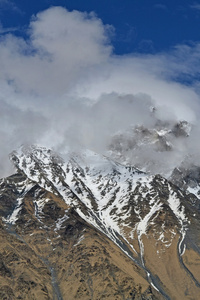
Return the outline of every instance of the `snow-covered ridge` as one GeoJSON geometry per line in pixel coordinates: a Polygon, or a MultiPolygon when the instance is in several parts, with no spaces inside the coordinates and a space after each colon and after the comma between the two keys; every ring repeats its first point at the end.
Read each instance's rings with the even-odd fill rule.
{"type": "MultiPolygon", "coordinates": [[[[126,253],[130,257],[137,260],[140,265],[145,268],[144,256],[145,252],[143,241],[143,237],[152,234],[156,241],[163,243],[165,249],[169,248],[177,232],[180,236],[179,251],[181,256],[185,248],[184,241],[189,221],[183,202],[183,196],[167,180],[160,176],[152,176],[140,171],[136,168],[122,165],[106,157],[88,150],[81,151],[81,153],[67,153],[61,156],[49,149],[43,147],[31,146],[28,147],[22,146],[19,150],[12,153],[10,157],[17,169],[24,172],[28,179],[37,184],[44,189],[62,197],[69,206],[74,208],[81,218],[95,227],[106,235],[126,253]],[[174,228],[168,228],[168,221],[170,217],[174,224],[174,228]],[[129,246],[133,253],[132,255],[125,244],[129,246]],[[139,245],[139,253],[138,251],[137,245],[139,245]]],[[[40,215],[42,215],[43,201],[34,203],[40,215]]],[[[65,216],[56,223],[57,230],[62,227],[62,223],[66,220],[67,216],[65,216]]],[[[149,275],[148,269],[146,270],[149,280],[153,286],[153,282],[149,275]]]]}
{"type": "MultiPolygon", "coordinates": [[[[111,227],[119,232],[119,220],[114,222],[114,217],[111,216],[114,209],[120,214],[123,207],[128,204],[128,200],[136,185],[138,180],[147,175],[132,167],[125,167],[91,151],[85,151],[80,154],[74,153],[68,153],[66,162],[52,151],[47,149],[32,146],[30,147],[21,147],[19,151],[11,153],[11,158],[17,168],[21,170],[32,180],[37,183],[42,187],[52,192],[58,192],[68,204],[77,207],[79,203],[73,199],[73,203],[71,202],[70,193],[76,195],[78,200],[84,204],[88,209],[93,211],[96,215],[107,228],[111,227]]],[[[124,214],[121,219],[127,218],[124,214]]]]}
{"type": "Polygon", "coordinates": [[[127,229],[125,235],[123,223],[128,227],[130,223],[134,223],[134,228],[140,235],[145,234],[148,230],[148,226],[154,217],[156,212],[163,208],[163,201],[167,202],[170,209],[180,223],[187,224],[187,219],[184,208],[176,194],[172,191],[170,185],[166,186],[167,190],[166,199],[160,199],[160,189],[164,188],[165,182],[162,182],[163,187],[159,187],[155,185],[156,180],[164,180],[161,177],[155,180],[156,176],[150,176],[133,167],[125,166],[115,162],[108,158],[93,152],[89,150],[85,150],[80,153],[71,153],[69,152],[61,157],[49,149],[42,147],[31,146],[27,147],[23,146],[17,151],[13,152],[10,156],[16,167],[24,172],[28,178],[37,183],[42,187],[54,193],[61,195],[66,203],[74,207],[81,212],[81,216],[84,217],[82,204],[87,210],[87,220],[93,225],[104,231],[110,229],[114,230],[125,238],[135,235],[127,229]],[[133,221],[133,215],[135,220],[133,221]]]}

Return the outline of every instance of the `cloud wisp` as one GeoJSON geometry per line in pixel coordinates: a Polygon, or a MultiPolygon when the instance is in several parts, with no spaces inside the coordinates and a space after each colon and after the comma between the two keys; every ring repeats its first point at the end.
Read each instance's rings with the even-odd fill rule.
{"type": "Polygon", "coordinates": [[[18,14],[22,14],[23,13],[13,1],[9,0],[0,0],[0,4],[1,12],[7,10],[8,10],[12,11],[16,13],[17,12],[18,14]]]}
{"type": "MultiPolygon", "coordinates": [[[[104,151],[112,135],[119,131],[127,130],[130,126],[142,125],[153,127],[157,119],[161,119],[165,122],[177,122],[181,120],[185,120],[194,124],[195,128],[199,128],[200,100],[198,90],[198,80],[199,72],[200,44],[186,45],[179,45],[168,53],[144,54],[133,53],[129,55],[119,56],[115,55],[112,46],[111,39],[114,30],[111,25],[104,25],[100,19],[93,13],[88,14],[76,11],[69,11],[61,7],[52,7],[32,17],[28,32],[28,40],[10,33],[2,35],[0,39],[0,137],[1,149],[0,153],[1,169],[1,176],[5,176],[11,172],[8,166],[8,162],[5,158],[9,152],[24,143],[38,143],[62,151],[66,145],[88,147],[98,151],[104,151]],[[157,118],[151,116],[151,107],[157,107],[157,118]]],[[[177,153],[183,156],[187,155],[191,147],[185,145],[181,151],[177,148],[177,153]]],[[[194,138],[190,138],[196,149],[200,146],[194,138]]],[[[151,157],[156,157],[153,151],[151,157]]]]}
{"type": "Polygon", "coordinates": [[[200,10],[200,4],[195,2],[195,4],[194,2],[191,6],[190,4],[190,8],[197,10],[200,10]]]}

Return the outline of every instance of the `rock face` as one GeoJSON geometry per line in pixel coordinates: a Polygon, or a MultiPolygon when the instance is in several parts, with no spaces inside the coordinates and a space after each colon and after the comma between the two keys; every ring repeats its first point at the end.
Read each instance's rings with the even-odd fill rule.
{"type": "Polygon", "coordinates": [[[0,211],[1,215],[0,232],[0,299],[146,299],[200,299],[200,272],[199,199],[193,194],[186,193],[179,187],[159,175],[150,176],[133,167],[125,166],[90,151],[84,151],[80,154],[69,153],[63,158],[48,149],[30,146],[22,148],[10,156],[17,170],[16,175],[0,180],[0,211]]]}

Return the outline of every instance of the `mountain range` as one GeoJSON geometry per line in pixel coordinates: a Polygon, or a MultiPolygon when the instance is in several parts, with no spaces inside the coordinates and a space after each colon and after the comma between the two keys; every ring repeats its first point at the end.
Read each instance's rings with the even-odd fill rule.
{"type": "Polygon", "coordinates": [[[10,159],[16,168],[16,173],[0,180],[0,238],[0,299],[118,299],[192,299],[196,300],[200,298],[200,226],[199,222],[200,214],[200,168],[192,163],[188,168],[186,160],[176,166],[165,177],[162,172],[158,174],[149,170],[158,170],[145,162],[146,170],[139,159],[137,167],[133,165],[132,157],[125,154],[138,152],[145,145],[153,145],[157,152],[164,151],[172,151],[174,138],[187,138],[190,128],[189,124],[183,122],[164,132],[159,126],[153,130],[140,127],[132,129],[125,135],[117,134],[113,137],[107,153],[103,155],[90,150],[68,151],[61,154],[41,146],[24,146],[10,154],[10,159]]]}

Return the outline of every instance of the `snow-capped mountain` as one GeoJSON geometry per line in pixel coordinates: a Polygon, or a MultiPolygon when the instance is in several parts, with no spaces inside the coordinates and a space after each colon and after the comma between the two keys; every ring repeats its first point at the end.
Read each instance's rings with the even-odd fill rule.
{"type": "Polygon", "coordinates": [[[168,177],[170,176],[175,167],[179,167],[179,166],[185,158],[184,153],[180,153],[180,149],[184,148],[187,154],[187,150],[186,144],[192,130],[192,124],[185,121],[175,122],[164,122],[158,119],[154,125],[148,128],[143,125],[130,127],[125,131],[119,132],[112,136],[108,146],[107,155],[124,164],[137,166],[138,168],[142,169],[151,174],[161,174],[168,177]]]}
{"type": "MultiPolygon", "coordinates": [[[[29,299],[73,299],[197,299],[200,295],[199,260],[200,256],[199,221],[199,199],[193,194],[186,192],[175,184],[159,175],[150,175],[135,168],[127,165],[123,165],[106,157],[88,150],[60,155],[49,149],[34,146],[22,147],[9,156],[16,167],[17,174],[0,181],[0,204],[2,219],[2,235],[8,233],[12,236],[12,244],[21,243],[27,251],[31,252],[38,265],[42,264],[49,276],[48,281],[49,286],[45,285],[45,279],[39,283],[37,271],[35,269],[35,286],[27,285],[31,292],[29,299]]],[[[5,267],[8,272],[19,272],[17,267],[3,261],[5,267]]],[[[11,294],[16,295],[20,294],[12,284],[9,275],[5,284],[12,286],[11,294]]],[[[30,264],[27,269],[31,272],[30,264]]]]}
{"type": "MultiPolygon", "coordinates": [[[[157,124],[150,128],[142,126],[131,127],[127,131],[116,133],[111,139],[106,154],[125,165],[133,165],[150,174],[160,174],[179,187],[180,189],[189,194],[193,194],[198,198],[200,198],[200,176],[199,153],[195,153],[193,150],[193,146],[189,146],[191,142],[190,137],[193,127],[193,125],[185,121],[181,121],[177,123],[163,122],[157,119],[157,124]]],[[[196,139],[196,135],[193,134],[192,141],[196,139]]]]}

